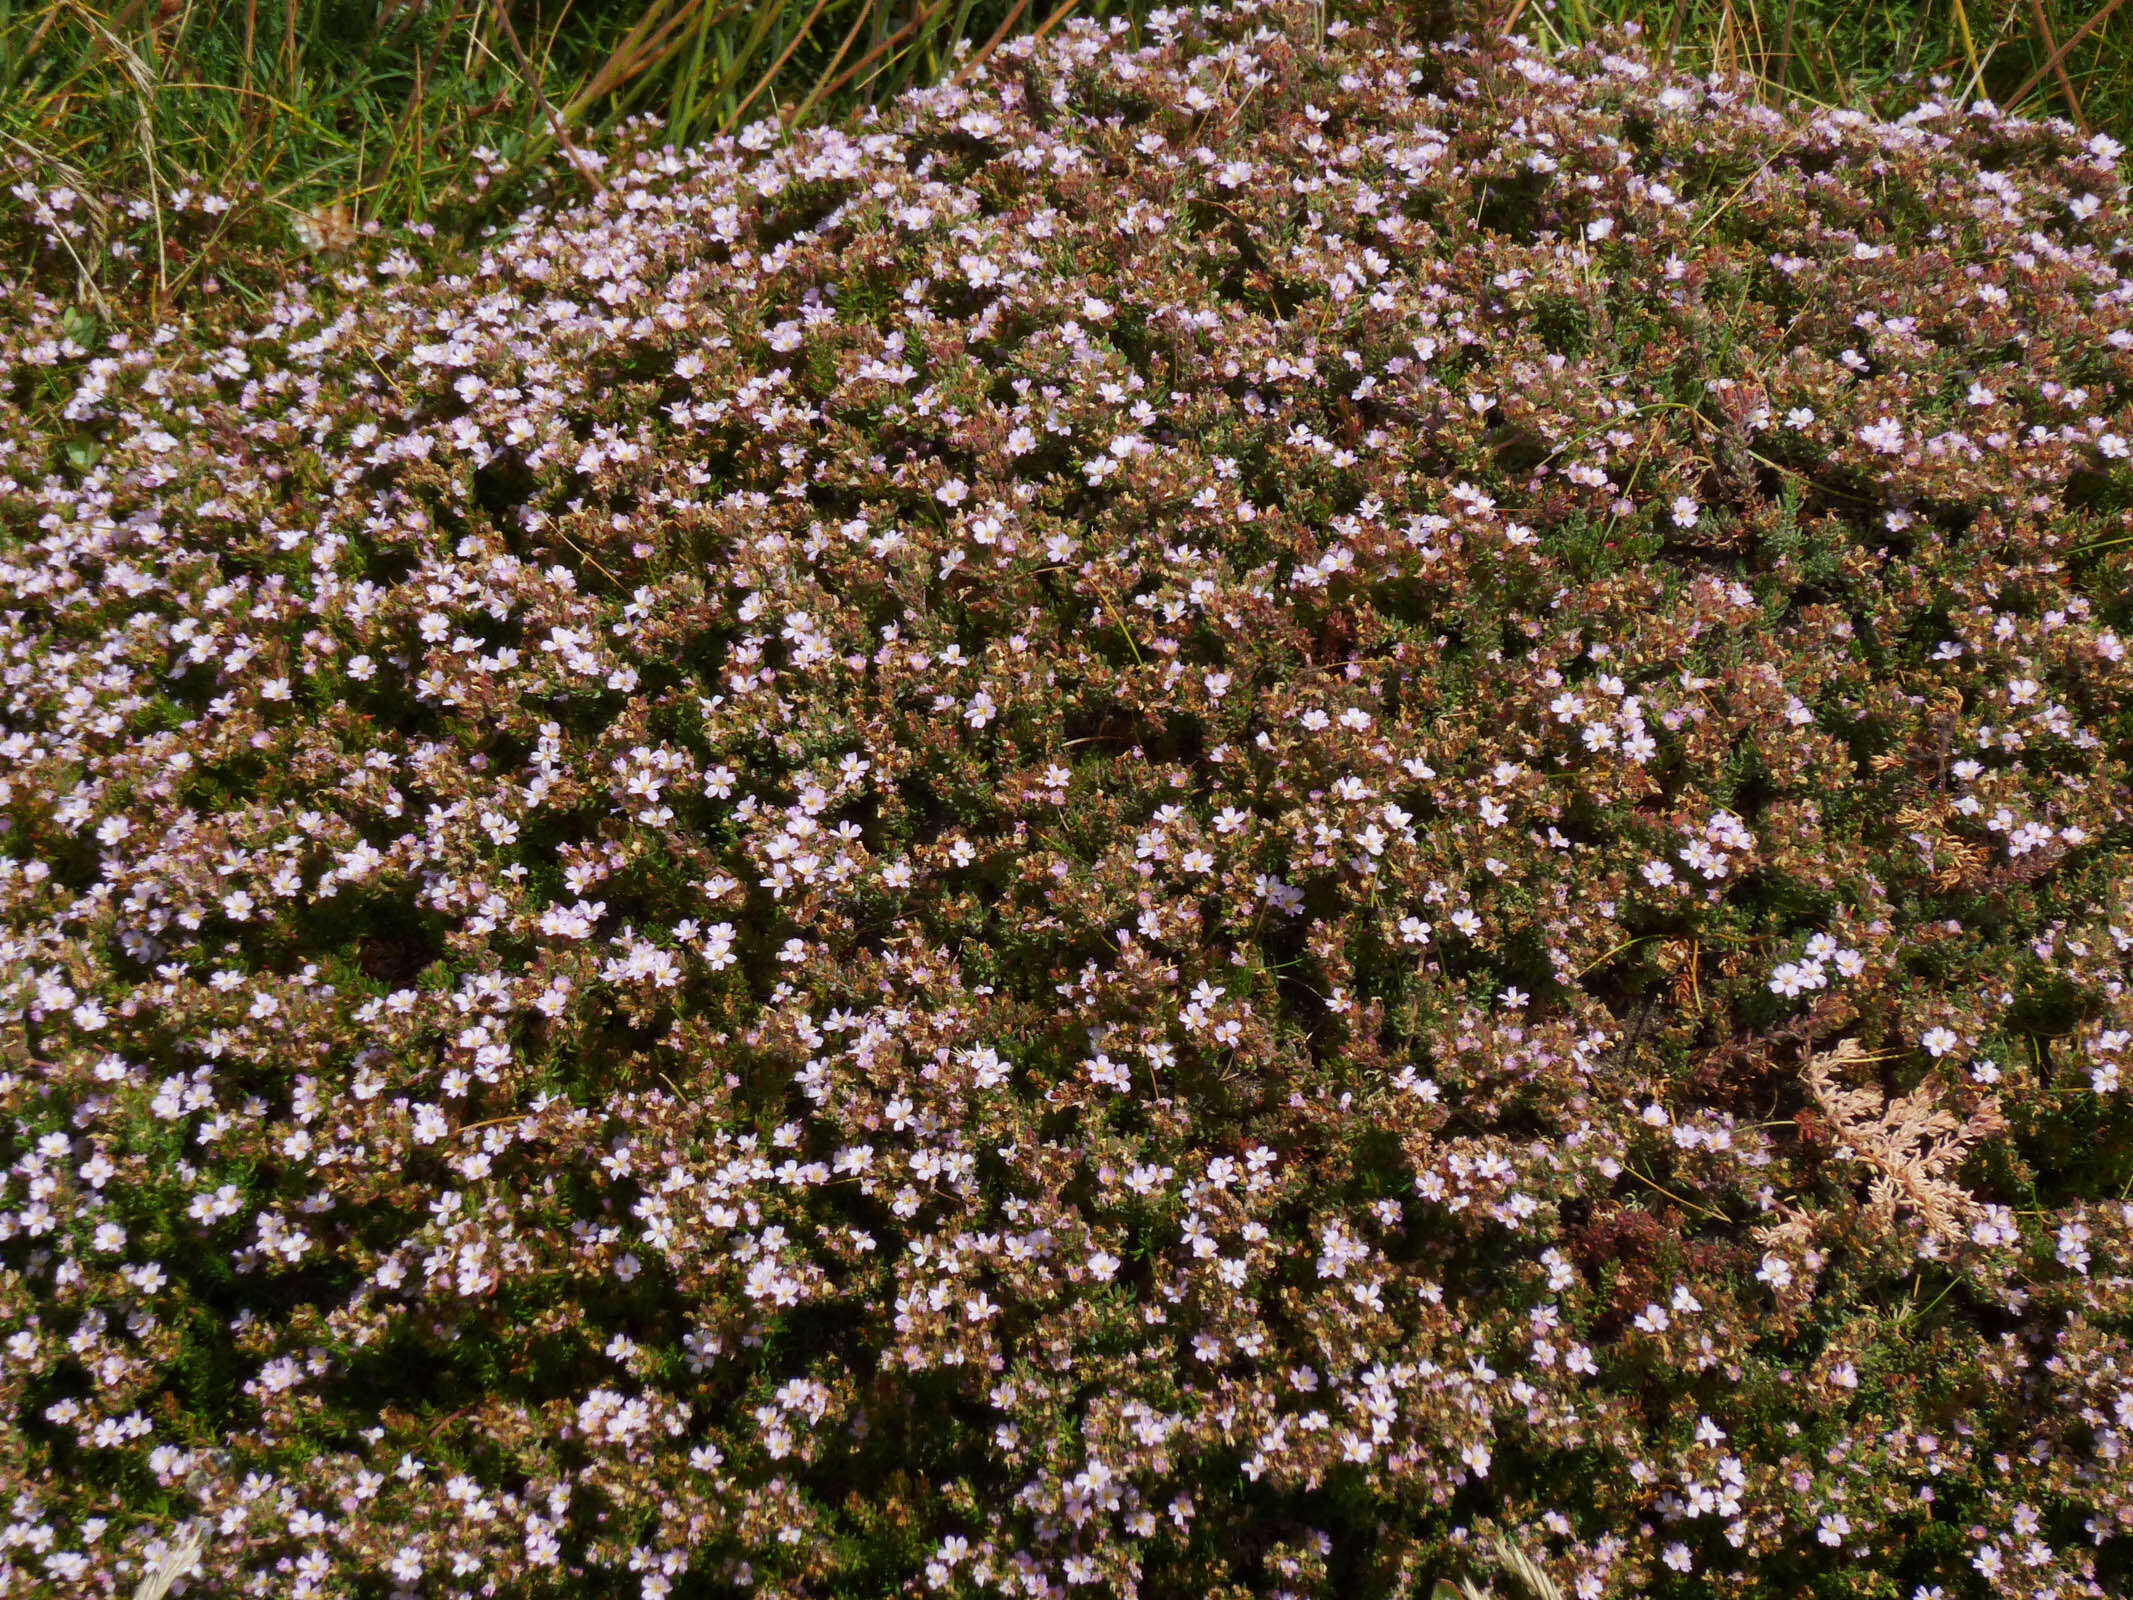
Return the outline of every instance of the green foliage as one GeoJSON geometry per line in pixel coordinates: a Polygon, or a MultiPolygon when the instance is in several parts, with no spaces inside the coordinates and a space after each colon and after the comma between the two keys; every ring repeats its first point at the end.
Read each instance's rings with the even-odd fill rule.
{"type": "Polygon", "coordinates": [[[2069,116],[2084,128],[2124,136],[2133,123],[2133,15],[2122,11],[2123,0],[1990,0],[1974,6],[1963,0],[1619,0],[1516,0],[1512,14],[1527,30],[1579,43],[1614,25],[1635,24],[1661,52],[1672,50],[1680,66],[1746,74],[1766,99],[1798,98],[1830,105],[1905,106],[1929,89],[1970,99],[1985,98],[2021,114],[2069,116]]]}
{"type": "Polygon", "coordinates": [[[85,229],[71,260],[48,263],[75,276],[83,299],[109,315],[134,263],[157,304],[193,293],[264,293],[294,252],[341,253],[364,231],[413,223],[468,234],[508,217],[549,154],[581,152],[630,115],[656,115],[676,143],[702,140],[768,117],[792,126],[884,101],[908,87],[950,77],[1014,34],[1047,30],[1068,13],[1100,18],[1121,8],[1110,0],[864,0],[538,0],[519,6],[464,0],[0,0],[0,168],[74,189],[85,229]]]}

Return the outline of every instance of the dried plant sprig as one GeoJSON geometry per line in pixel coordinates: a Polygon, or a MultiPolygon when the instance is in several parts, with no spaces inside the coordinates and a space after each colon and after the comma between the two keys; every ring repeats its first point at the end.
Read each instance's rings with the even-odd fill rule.
{"type": "Polygon", "coordinates": [[[195,1570],[206,1546],[206,1537],[197,1525],[187,1525],[142,1579],[135,1589],[133,1600],[163,1600],[175,1583],[195,1570]]]}
{"type": "Polygon", "coordinates": [[[1810,1057],[1801,1077],[1839,1142],[1839,1152],[1872,1168],[1870,1200],[1878,1206],[1915,1215],[1937,1236],[1959,1240],[1980,1212],[1979,1202],[1954,1179],[1954,1173],[1977,1145],[2008,1130],[1996,1096],[1987,1095],[1966,1115],[1950,1109],[1929,1081],[1891,1100],[1877,1084],[1846,1085],[1840,1072],[1870,1059],[1856,1039],[1845,1039],[1829,1050],[1810,1057]]]}

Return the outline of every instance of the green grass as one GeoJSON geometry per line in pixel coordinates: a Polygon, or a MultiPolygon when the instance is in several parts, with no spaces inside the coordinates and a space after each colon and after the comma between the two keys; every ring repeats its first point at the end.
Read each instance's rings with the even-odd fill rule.
{"type": "Polygon", "coordinates": [[[1982,98],[2030,116],[2058,115],[2133,144],[2133,2],[2113,0],[1770,0],[1513,0],[1514,25],[1573,41],[1613,24],[1636,22],[1654,44],[1672,47],[1685,64],[1746,73],[1770,99],[1798,98],[1833,105],[1902,109],[1932,91],[1969,102],[1982,98]]]}
{"type": "Polygon", "coordinates": [[[1051,28],[1067,13],[1104,17],[1118,1],[998,0],[522,0],[516,5],[474,0],[0,0],[0,163],[79,190],[91,224],[79,268],[88,296],[105,273],[108,241],[121,238],[150,262],[156,299],[272,281],[278,255],[348,239],[351,229],[421,220],[464,229],[492,217],[557,145],[589,144],[632,113],[657,114],[677,142],[706,138],[763,118],[815,120],[950,74],[1011,34],[1051,28]],[[183,191],[217,193],[232,203],[201,239],[174,239],[172,197],[183,191]]]}
{"type": "MultiPolygon", "coordinates": [[[[1052,27],[1065,15],[1144,14],[1146,0],[493,0],[0,0],[0,167],[79,190],[86,229],[67,271],[80,298],[104,312],[121,276],[143,311],[226,291],[249,297],[273,282],[292,251],[348,244],[357,228],[422,221],[465,236],[528,196],[527,180],[559,144],[592,143],[632,113],[655,113],[681,143],[768,118],[813,121],[951,74],[1012,33],[1052,27]],[[220,194],[232,205],[209,221],[179,219],[184,192],[220,194]],[[135,266],[114,274],[112,240],[135,266]]],[[[1693,66],[1744,72],[1764,97],[1898,110],[1930,92],[2063,116],[2133,143],[2133,0],[1494,0],[1477,14],[1468,0],[1449,0],[1451,14],[1573,42],[1628,22],[1693,66]]],[[[1446,9],[1408,0],[1417,20],[1446,9]]]]}

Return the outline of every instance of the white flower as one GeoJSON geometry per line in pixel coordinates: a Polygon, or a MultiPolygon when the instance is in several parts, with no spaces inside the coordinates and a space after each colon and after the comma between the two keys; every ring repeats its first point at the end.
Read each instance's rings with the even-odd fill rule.
{"type": "Polygon", "coordinates": [[[1820,961],[1809,961],[1801,963],[1783,963],[1775,970],[1769,984],[1771,991],[1789,998],[1808,990],[1826,987],[1826,977],[1820,961]]]}
{"type": "Polygon", "coordinates": [[[2090,1234],[2086,1226],[2077,1222],[2070,1222],[2058,1229],[2055,1259],[2078,1274],[2087,1275],[2091,1255],[2086,1247],[2090,1234]]]}
{"type": "Polygon", "coordinates": [[[1859,439],[1877,452],[1885,454],[1895,454],[1901,452],[1905,443],[1905,432],[1901,425],[1888,416],[1882,416],[1874,423],[1860,430],[1859,439]]]}
{"type": "Polygon", "coordinates": [[[1010,1063],[1004,1061],[991,1047],[980,1047],[971,1053],[970,1059],[976,1088],[993,1088],[1006,1081],[1011,1071],[1010,1063]]]}

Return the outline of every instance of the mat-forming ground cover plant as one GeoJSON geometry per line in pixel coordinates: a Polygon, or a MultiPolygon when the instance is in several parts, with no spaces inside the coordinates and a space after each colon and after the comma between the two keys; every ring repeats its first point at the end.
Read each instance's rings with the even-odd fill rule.
{"type": "MultiPolygon", "coordinates": [[[[24,287],[8,302],[0,571],[0,1005],[0,1575],[9,1593],[118,1594],[197,1539],[186,1593],[271,1596],[1420,1595],[1516,1546],[1568,1594],[2076,1597],[2123,1592],[2133,1511],[2128,549],[2133,547],[2133,248],[2115,144],[2065,125],[1927,103],[1900,122],[1771,108],[1622,51],[1403,37],[1251,3],[1010,44],[970,78],[788,142],[769,126],[679,153],[638,124],[577,209],[535,214],[465,259],[397,246],[286,289],[262,320],[106,337],[24,287]]],[[[31,193],[11,225],[63,227],[58,196],[31,193]]]]}

